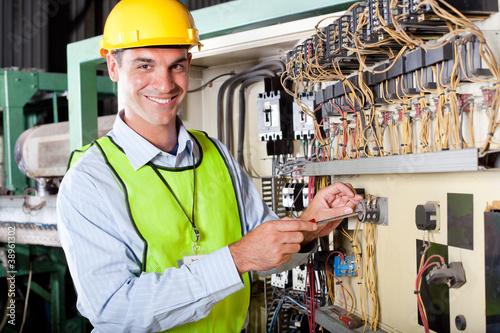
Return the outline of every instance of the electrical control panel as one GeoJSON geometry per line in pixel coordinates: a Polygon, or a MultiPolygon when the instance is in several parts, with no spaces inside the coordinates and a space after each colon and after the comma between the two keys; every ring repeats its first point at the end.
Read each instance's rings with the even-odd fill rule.
{"type": "MultiPolygon", "coordinates": [[[[453,332],[455,328],[481,332],[491,330],[499,313],[490,307],[499,299],[493,295],[496,258],[491,255],[497,227],[483,215],[486,202],[500,198],[500,191],[493,186],[495,177],[493,172],[481,172],[482,168],[495,168],[494,150],[500,148],[499,113],[498,63],[500,55],[497,44],[500,16],[496,12],[499,3],[454,3],[460,14],[441,2],[408,0],[370,0],[353,5],[343,13],[319,18],[286,47],[278,46],[273,50],[286,64],[281,81],[293,83],[283,95],[291,93],[294,101],[288,126],[294,149],[278,149],[271,159],[262,154],[265,144],[249,143],[246,147],[249,172],[254,176],[271,174],[284,178],[285,184],[306,184],[299,195],[294,186],[276,190],[288,216],[300,216],[296,203],[302,198],[302,208],[324,187],[336,182],[349,183],[374,195],[365,195],[356,208],[357,217],[351,217],[320,243],[311,257],[312,264],[291,269],[286,284],[283,275],[273,277],[274,296],[267,299],[275,305],[282,303],[277,315],[311,314],[311,290],[316,286],[316,323],[331,332],[342,332],[349,318],[357,318],[367,331],[384,332],[453,332]],[[454,204],[447,194],[473,194],[474,211],[467,211],[462,197],[454,204]],[[472,276],[481,283],[466,282],[472,276]],[[428,315],[422,316],[418,304],[428,315]],[[352,305],[353,313],[346,317],[352,305]]],[[[282,122],[272,118],[274,104],[275,116],[283,114],[275,96],[268,92],[258,97],[258,138],[274,148],[280,130],[270,126],[282,122]]]]}

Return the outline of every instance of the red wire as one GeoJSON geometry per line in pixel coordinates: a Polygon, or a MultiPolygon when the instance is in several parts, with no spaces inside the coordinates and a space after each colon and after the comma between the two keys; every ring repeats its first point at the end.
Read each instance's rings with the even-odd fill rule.
{"type": "MultiPolygon", "coordinates": [[[[345,125],[346,124],[343,135],[344,135],[344,143],[342,159],[346,154],[347,146],[347,132],[348,130],[347,125],[347,121],[348,120],[344,120],[345,125]]],[[[343,118],[346,119],[347,115],[347,113],[346,111],[346,115],[342,114],[343,118]]]]}
{"type": "Polygon", "coordinates": [[[431,255],[426,261],[423,268],[419,271],[417,275],[415,287],[415,291],[418,292],[417,295],[417,300],[419,313],[426,333],[428,333],[429,329],[427,321],[424,316],[423,311],[421,304],[419,300],[419,295],[418,293],[420,292],[419,285],[421,279],[424,272],[429,268],[433,266],[437,266],[439,268],[441,263],[437,262],[433,262],[429,264],[428,263],[430,259],[435,258],[439,258],[443,264],[444,266],[444,259],[442,256],[436,255],[431,255]]]}
{"type": "Polygon", "coordinates": [[[297,173],[298,170],[304,170],[305,172],[305,168],[301,167],[295,169],[295,173],[297,173]]]}
{"type": "Polygon", "coordinates": [[[344,288],[341,280],[333,274],[331,272],[328,268],[328,262],[330,258],[333,254],[338,253],[341,257],[343,261],[344,259],[344,254],[339,251],[332,251],[327,258],[325,262],[325,270],[340,283],[341,288],[343,295],[345,307],[345,313],[347,316],[347,305],[344,288]]]}
{"type": "Polygon", "coordinates": [[[424,265],[425,266],[429,263],[430,259],[435,258],[439,258],[442,265],[445,265],[445,261],[443,257],[439,255],[431,255],[426,261],[424,265]]]}
{"type": "MultiPolygon", "coordinates": [[[[356,117],[354,133],[353,135],[354,137],[354,142],[356,142],[356,138],[358,126],[357,127],[358,123],[358,117],[356,117]]],[[[359,157],[357,156],[358,152],[355,153],[355,158],[359,157]]]]}
{"type": "Polygon", "coordinates": [[[328,256],[326,261],[325,263],[325,267],[328,267],[326,266],[330,258],[333,254],[338,253],[341,257],[343,261],[344,259],[344,254],[342,252],[338,251],[332,251],[329,256],[328,256]]]}
{"type": "Polygon", "coordinates": [[[315,333],[315,294],[316,292],[315,287],[315,283],[314,266],[310,260],[307,265],[307,273],[306,275],[308,279],[308,285],[305,291],[305,300],[306,308],[308,311],[308,319],[309,329],[311,333],[315,333]],[[309,301],[308,298],[308,289],[309,291],[309,301]]]}
{"type": "Polygon", "coordinates": [[[342,292],[344,300],[345,308],[345,313],[347,316],[347,304],[346,300],[345,293],[342,281],[337,277],[333,274],[332,274],[330,270],[326,269],[327,272],[338,281],[341,287],[342,292]]]}
{"type": "Polygon", "coordinates": [[[311,276],[310,281],[310,285],[311,313],[311,319],[310,332],[313,333],[315,332],[315,296],[316,292],[315,287],[315,273],[314,268],[312,262],[310,264],[310,268],[309,268],[311,276]]]}
{"type": "Polygon", "coordinates": [[[308,203],[310,203],[313,199],[314,195],[313,192],[315,180],[315,178],[316,177],[312,176],[309,178],[308,189],[308,203]]]}

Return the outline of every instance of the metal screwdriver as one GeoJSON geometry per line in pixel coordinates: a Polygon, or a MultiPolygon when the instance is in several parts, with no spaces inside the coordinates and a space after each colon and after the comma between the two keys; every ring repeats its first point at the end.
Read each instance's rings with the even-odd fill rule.
{"type": "Polygon", "coordinates": [[[348,214],[342,215],[335,217],[319,221],[314,220],[316,219],[312,219],[308,222],[310,222],[314,223],[318,225],[320,224],[327,223],[341,219],[342,219],[359,215],[357,214],[359,213],[355,211],[355,212],[348,214]]]}

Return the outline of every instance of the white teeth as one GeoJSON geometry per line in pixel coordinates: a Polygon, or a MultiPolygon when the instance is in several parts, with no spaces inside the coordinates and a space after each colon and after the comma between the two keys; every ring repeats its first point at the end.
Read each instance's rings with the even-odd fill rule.
{"type": "Polygon", "coordinates": [[[155,97],[148,96],[149,99],[156,102],[160,103],[165,104],[169,103],[171,100],[171,98],[167,99],[153,98],[155,97]]]}

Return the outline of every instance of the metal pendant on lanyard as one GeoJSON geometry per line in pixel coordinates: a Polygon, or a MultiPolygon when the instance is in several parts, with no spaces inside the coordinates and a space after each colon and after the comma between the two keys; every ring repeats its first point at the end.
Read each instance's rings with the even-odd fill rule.
{"type": "Polygon", "coordinates": [[[155,165],[150,161],[147,163],[154,171],[172,195],[175,200],[190,223],[192,227],[195,237],[194,243],[192,248],[194,253],[197,254],[199,253],[201,246],[199,245],[200,239],[200,234],[196,226],[195,221],[195,217],[194,210],[195,212],[196,189],[196,174],[195,170],[196,168],[195,164],[194,153],[192,154],[193,170],[193,193],[192,206],[192,210],[191,219],[181,204],[177,197],[168,183],[165,179],[161,174],[155,165]]]}

